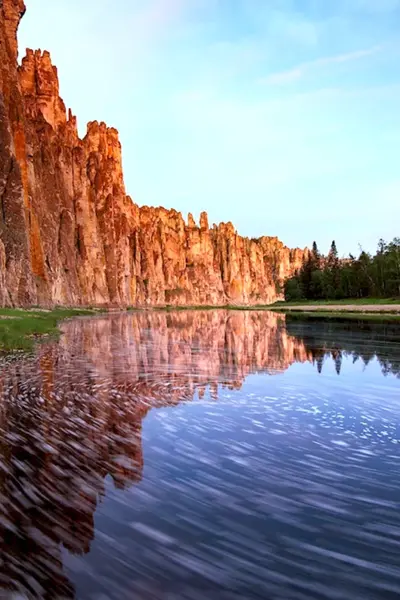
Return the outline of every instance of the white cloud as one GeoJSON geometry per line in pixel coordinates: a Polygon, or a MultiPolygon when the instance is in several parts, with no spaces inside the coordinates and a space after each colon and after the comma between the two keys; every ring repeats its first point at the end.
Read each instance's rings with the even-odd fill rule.
{"type": "Polygon", "coordinates": [[[382,50],[382,46],[373,46],[373,47],[352,52],[331,56],[324,57],[303,63],[289,70],[273,73],[262,80],[266,83],[274,85],[277,84],[288,84],[303,78],[308,72],[319,69],[326,66],[345,63],[353,62],[366,57],[376,54],[382,50]]]}

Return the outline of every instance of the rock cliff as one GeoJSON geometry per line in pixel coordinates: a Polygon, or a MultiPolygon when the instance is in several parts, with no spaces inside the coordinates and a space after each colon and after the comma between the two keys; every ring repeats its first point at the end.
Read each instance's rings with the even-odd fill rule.
{"type": "Polygon", "coordinates": [[[28,50],[18,67],[17,31],[19,22],[25,11],[24,0],[0,0],[0,305],[120,305],[245,304],[270,303],[276,299],[280,283],[302,265],[304,251],[286,248],[277,238],[265,237],[251,240],[240,236],[231,223],[209,226],[207,215],[203,212],[198,226],[190,214],[187,223],[179,212],[162,208],[138,207],[126,194],[122,172],[121,147],[116,130],[96,121],[88,124],[86,136],[80,140],[75,117],[60,98],[58,75],[48,52],[28,50]]]}

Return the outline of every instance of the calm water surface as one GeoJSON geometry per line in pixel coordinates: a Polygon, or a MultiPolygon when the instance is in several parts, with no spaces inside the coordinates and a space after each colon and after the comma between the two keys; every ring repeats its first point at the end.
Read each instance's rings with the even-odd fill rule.
{"type": "Polygon", "coordinates": [[[0,598],[107,600],[195,600],[199,599],[322,600],[400,599],[400,329],[396,326],[349,325],[287,321],[273,313],[210,311],[121,314],[89,319],[77,319],[64,324],[62,340],[40,346],[33,357],[0,360],[0,598]]]}

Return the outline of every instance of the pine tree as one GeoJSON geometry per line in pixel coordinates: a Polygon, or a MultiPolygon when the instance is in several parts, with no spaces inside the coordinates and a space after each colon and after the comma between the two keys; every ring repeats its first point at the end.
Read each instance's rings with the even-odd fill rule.
{"type": "Polygon", "coordinates": [[[321,255],[318,248],[317,243],[314,241],[312,245],[311,257],[313,268],[313,270],[319,270],[321,267],[321,255]]]}
{"type": "Polygon", "coordinates": [[[335,240],[333,240],[328,254],[328,263],[331,268],[336,267],[338,264],[338,253],[335,240]]]}
{"type": "Polygon", "coordinates": [[[340,260],[335,240],[332,241],[329,252],[326,257],[320,254],[317,243],[313,242],[311,250],[305,254],[301,269],[289,280],[285,281],[285,299],[306,299],[365,298],[374,296],[387,297],[400,296],[400,238],[396,237],[390,242],[380,239],[375,255],[370,255],[361,248],[358,257],[350,254],[348,259],[340,260]]]}
{"type": "Polygon", "coordinates": [[[300,284],[304,295],[306,299],[312,298],[311,289],[311,282],[313,267],[313,263],[312,254],[308,253],[307,257],[304,259],[302,267],[299,276],[300,284]]]}

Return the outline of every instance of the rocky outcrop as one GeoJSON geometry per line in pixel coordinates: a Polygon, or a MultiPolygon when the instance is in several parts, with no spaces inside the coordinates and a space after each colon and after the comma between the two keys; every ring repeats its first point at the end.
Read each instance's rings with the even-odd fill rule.
{"type": "Polygon", "coordinates": [[[207,215],[203,212],[198,226],[190,214],[187,223],[177,211],[135,205],[125,191],[122,169],[121,147],[116,130],[96,121],[88,124],[86,137],[78,137],[76,119],[60,99],[58,76],[49,53],[29,50],[18,67],[16,32],[25,8],[23,0],[0,0],[0,305],[127,305],[259,303],[270,303],[278,297],[281,283],[302,265],[304,251],[287,249],[277,238],[264,237],[254,240],[239,236],[231,223],[209,226],[207,215]]]}

